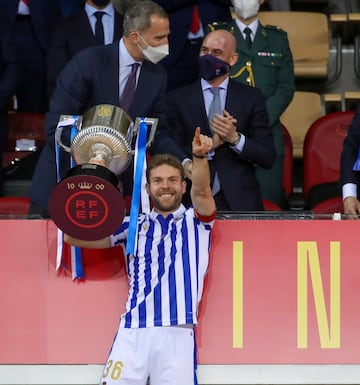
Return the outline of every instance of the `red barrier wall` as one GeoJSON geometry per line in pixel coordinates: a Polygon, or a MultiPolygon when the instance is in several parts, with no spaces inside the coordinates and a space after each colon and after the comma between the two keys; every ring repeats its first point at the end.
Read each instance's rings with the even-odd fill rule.
{"type": "MultiPolygon", "coordinates": [[[[231,220],[215,222],[210,266],[200,311],[200,325],[197,330],[199,364],[288,364],[337,363],[341,364],[360,363],[360,303],[358,296],[360,285],[360,261],[357,241],[359,221],[348,221],[231,220]]],[[[100,364],[105,361],[115,333],[126,295],[127,287],[124,266],[112,251],[101,257],[88,254],[84,256],[86,282],[73,282],[69,275],[58,275],[55,270],[56,229],[52,221],[32,220],[0,220],[0,364],[100,364]]]]}

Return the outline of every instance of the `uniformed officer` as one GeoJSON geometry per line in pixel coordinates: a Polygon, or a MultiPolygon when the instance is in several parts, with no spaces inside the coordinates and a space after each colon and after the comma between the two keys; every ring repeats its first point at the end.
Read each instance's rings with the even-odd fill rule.
{"type": "Polygon", "coordinates": [[[265,97],[269,118],[269,123],[272,129],[277,156],[274,166],[268,170],[258,167],[257,176],[260,183],[263,198],[270,200],[281,206],[285,204],[282,186],[282,176],[285,148],[282,130],[279,118],[291,101],[295,90],[294,68],[292,55],[289,45],[287,33],[278,27],[269,25],[263,26],[258,19],[258,13],[260,6],[266,0],[232,0],[236,17],[231,23],[214,23],[209,26],[209,30],[220,29],[228,29],[235,35],[237,42],[237,51],[239,55],[239,61],[231,68],[231,78],[259,88],[265,97]]]}

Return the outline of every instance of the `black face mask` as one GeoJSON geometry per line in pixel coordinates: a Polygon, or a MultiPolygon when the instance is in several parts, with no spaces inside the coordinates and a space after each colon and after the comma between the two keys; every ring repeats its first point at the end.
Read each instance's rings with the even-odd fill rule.
{"type": "Polygon", "coordinates": [[[226,62],[210,54],[205,54],[207,55],[200,56],[198,60],[199,69],[199,73],[202,78],[206,80],[212,80],[229,72],[230,70],[230,65],[226,62]]]}
{"type": "Polygon", "coordinates": [[[107,6],[110,2],[109,0],[92,0],[95,5],[99,7],[103,7],[107,6]]]}

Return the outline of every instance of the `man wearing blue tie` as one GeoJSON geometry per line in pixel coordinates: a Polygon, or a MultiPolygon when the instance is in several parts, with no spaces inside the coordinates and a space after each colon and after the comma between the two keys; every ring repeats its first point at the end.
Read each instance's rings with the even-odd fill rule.
{"type": "Polygon", "coordinates": [[[275,160],[275,152],[271,130],[268,124],[268,115],[266,109],[264,97],[258,89],[231,80],[229,76],[231,67],[236,64],[238,57],[235,38],[230,32],[223,30],[217,30],[206,35],[201,47],[198,62],[201,79],[195,82],[172,91],[167,95],[166,116],[169,129],[190,159],[191,157],[191,142],[195,128],[199,126],[203,135],[212,136],[213,142],[213,147],[209,154],[209,161],[211,173],[212,190],[218,210],[254,211],[263,210],[263,205],[259,185],[255,172],[258,166],[270,168],[275,160]]]}

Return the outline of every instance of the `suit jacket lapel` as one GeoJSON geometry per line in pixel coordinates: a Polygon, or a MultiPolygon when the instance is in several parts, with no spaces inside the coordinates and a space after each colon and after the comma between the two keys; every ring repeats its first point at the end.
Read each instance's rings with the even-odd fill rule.
{"type": "Polygon", "coordinates": [[[89,42],[94,43],[95,41],[95,36],[93,35],[89,19],[84,9],[81,10],[81,11],[77,13],[75,19],[77,34],[80,35],[82,40],[86,42],[89,42]]]}
{"type": "MultiPolygon", "coordinates": [[[[195,121],[198,122],[201,129],[201,132],[205,135],[212,136],[206,111],[204,99],[200,80],[193,84],[192,89],[190,89],[188,101],[189,109],[189,114],[194,114],[195,121]],[[201,103],[198,102],[201,101],[201,103]]],[[[194,132],[196,127],[193,126],[194,132]]]]}
{"type": "Polygon", "coordinates": [[[111,45],[105,46],[109,48],[108,49],[102,59],[103,65],[103,70],[100,77],[103,81],[102,85],[110,85],[110,87],[105,90],[103,97],[110,100],[109,103],[119,106],[119,44],[118,42],[111,45]]]}
{"type": "Polygon", "coordinates": [[[267,41],[268,37],[266,29],[259,23],[259,24],[252,46],[252,50],[257,53],[257,52],[261,52],[266,46],[267,48],[268,43],[267,41]]]}
{"type": "Polygon", "coordinates": [[[144,109],[142,107],[144,95],[153,95],[154,90],[153,83],[154,79],[153,78],[154,74],[151,70],[149,63],[145,60],[141,66],[140,73],[137,86],[135,91],[134,98],[130,107],[130,116],[141,116],[140,112],[136,112],[139,110],[138,106],[141,106],[140,111],[144,109]]]}
{"type": "Polygon", "coordinates": [[[248,47],[246,42],[242,34],[235,21],[233,22],[234,28],[234,35],[236,39],[237,43],[237,50],[240,56],[242,52],[243,53],[247,55],[246,56],[250,55],[253,49],[253,45],[251,48],[248,47]]]}
{"type": "Polygon", "coordinates": [[[240,105],[239,104],[239,93],[234,90],[234,87],[232,87],[232,81],[229,81],[226,99],[225,105],[225,109],[228,111],[236,111],[236,106],[240,105]]]}

